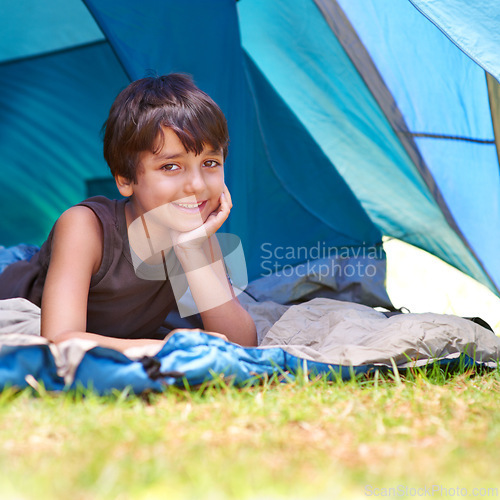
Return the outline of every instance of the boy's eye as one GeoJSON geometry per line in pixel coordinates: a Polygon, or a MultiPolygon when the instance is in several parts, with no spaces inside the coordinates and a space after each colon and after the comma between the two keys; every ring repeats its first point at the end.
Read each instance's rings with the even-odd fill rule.
{"type": "Polygon", "coordinates": [[[204,162],[204,166],[207,167],[211,167],[211,168],[219,166],[221,164],[218,161],[214,160],[207,160],[204,162]]]}
{"type": "Polygon", "coordinates": [[[167,171],[174,171],[179,169],[179,167],[177,165],[173,164],[162,165],[161,169],[167,171]]]}

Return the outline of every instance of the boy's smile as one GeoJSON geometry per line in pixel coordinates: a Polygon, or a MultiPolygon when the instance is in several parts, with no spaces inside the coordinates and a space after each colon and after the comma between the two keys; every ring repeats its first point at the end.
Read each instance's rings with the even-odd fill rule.
{"type": "Polygon", "coordinates": [[[126,212],[128,225],[136,218],[151,212],[149,219],[153,219],[158,229],[168,227],[181,232],[186,232],[201,226],[207,219],[210,214],[219,208],[221,195],[224,189],[223,153],[207,145],[199,155],[185,149],[181,141],[172,129],[163,126],[163,141],[158,137],[158,149],[155,153],[147,151],[140,154],[137,178],[137,183],[128,183],[121,178],[117,178],[118,187],[123,195],[131,197],[126,206],[126,212]]]}
{"type": "Polygon", "coordinates": [[[207,203],[207,199],[206,200],[197,202],[193,203],[189,203],[173,202],[171,203],[182,211],[182,212],[187,213],[197,213],[202,212],[205,207],[207,203]]]}

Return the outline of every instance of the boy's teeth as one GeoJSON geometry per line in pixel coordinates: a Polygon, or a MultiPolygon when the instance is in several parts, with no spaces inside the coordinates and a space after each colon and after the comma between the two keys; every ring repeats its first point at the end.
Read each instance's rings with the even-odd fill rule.
{"type": "Polygon", "coordinates": [[[195,208],[201,205],[202,203],[203,202],[199,202],[195,204],[186,204],[178,203],[179,206],[187,208],[195,208]]]}

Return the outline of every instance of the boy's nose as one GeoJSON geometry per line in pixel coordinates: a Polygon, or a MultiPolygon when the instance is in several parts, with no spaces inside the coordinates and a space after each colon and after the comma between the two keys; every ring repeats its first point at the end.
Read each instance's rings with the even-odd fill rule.
{"type": "Polygon", "coordinates": [[[185,189],[188,194],[198,194],[204,192],[206,187],[206,183],[204,178],[201,172],[194,172],[189,175],[187,183],[185,185],[185,189]]]}

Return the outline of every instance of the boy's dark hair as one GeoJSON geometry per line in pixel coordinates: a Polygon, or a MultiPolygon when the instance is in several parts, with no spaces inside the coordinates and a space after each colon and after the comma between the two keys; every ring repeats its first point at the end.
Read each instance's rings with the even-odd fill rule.
{"type": "Polygon", "coordinates": [[[224,158],[226,158],[229,139],[226,118],[215,102],[195,85],[189,76],[180,74],[171,74],[163,76],[144,78],[131,83],[115,99],[104,127],[104,156],[114,176],[119,175],[136,184],[137,179],[138,155],[144,151],[158,152],[163,145],[162,126],[170,127],[176,134],[187,151],[200,154],[207,145],[217,150],[222,149],[224,158]],[[160,136],[160,145],[156,140],[160,136]]]}

